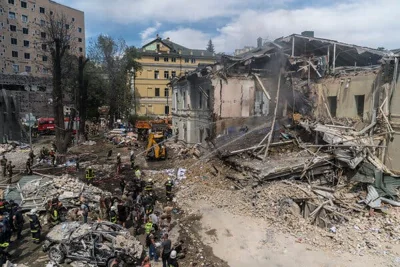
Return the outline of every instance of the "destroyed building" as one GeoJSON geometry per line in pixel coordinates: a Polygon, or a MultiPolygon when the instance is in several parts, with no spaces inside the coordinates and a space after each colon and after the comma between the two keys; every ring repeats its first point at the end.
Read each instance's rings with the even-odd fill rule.
{"type": "Polygon", "coordinates": [[[8,140],[18,140],[21,138],[22,132],[21,126],[19,118],[19,107],[18,102],[15,97],[11,96],[8,91],[3,89],[4,90],[0,90],[0,143],[4,143],[8,140]]]}

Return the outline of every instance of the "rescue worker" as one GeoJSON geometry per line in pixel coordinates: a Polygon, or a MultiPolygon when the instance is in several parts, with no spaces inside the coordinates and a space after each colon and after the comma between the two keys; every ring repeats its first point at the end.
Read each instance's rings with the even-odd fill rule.
{"type": "Polygon", "coordinates": [[[126,227],[126,222],[128,215],[128,211],[124,201],[126,200],[126,195],[122,196],[122,200],[119,201],[117,205],[118,214],[118,218],[119,224],[123,226],[124,227],[126,227]]]}
{"type": "Polygon", "coordinates": [[[57,147],[54,142],[51,143],[52,149],[54,152],[57,152],[57,147]]]}
{"type": "Polygon", "coordinates": [[[146,182],[145,189],[146,193],[150,194],[150,192],[151,194],[153,190],[153,186],[154,184],[151,178],[149,180],[148,178],[147,184],[146,182]]]}
{"type": "Polygon", "coordinates": [[[8,184],[11,184],[12,183],[13,169],[14,167],[15,169],[15,165],[12,165],[12,161],[8,161],[7,168],[6,166],[8,175],[9,178],[8,181],[8,184]]]}
{"type": "Polygon", "coordinates": [[[118,209],[114,206],[111,206],[111,208],[109,214],[110,222],[115,223],[113,224],[117,224],[117,215],[116,210],[118,209]]]}
{"type": "Polygon", "coordinates": [[[9,243],[6,236],[5,231],[5,227],[1,222],[0,224],[0,266],[4,266],[2,265],[5,264],[7,260],[7,257],[10,257],[10,254],[5,250],[9,247],[9,243]]]}
{"type": "Polygon", "coordinates": [[[5,156],[6,155],[3,155],[1,161],[0,159],[0,163],[2,168],[2,173],[3,177],[6,177],[6,170],[7,164],[7,160],[5,156]]]}
{"type": "Polygon", "coordinates": [[[134,169],[135,163],[135,156],[133,150],[132,152],[131,150],[130,155],[131,169],[134,169]]]}
{"type": "Polygon", "coordinates": [[[52,166],[55,166],[55,161],[56,157],[55,156],[55,152],[53,148],[52,148],[49,155],[50,155],[51,159],[51,162],[52,166]]]}
{"type": "Polygon", "coordinates": [[[57,203],[55,203],[54,198],[52,202],[52,206],[50,210],[51,227],[53,227],[59,224],[60,220],[60,216],[58,208],[58,200],[57,198],[57,203]]]}
{"type": "Polygon", "coordinates": [[[3,214],[6,210],[6,200],[4,199],[0,199],[0,215],[4,215],[3,214]]]}
{"type": "Polygon", "coordinates": [[[124,193],[124,192],[126,185],[124,178],[121,178],[120,185],[121,191],[123,195],[124,193]]]}
{"type": "Polygon", "coordinates": [[[86,171],[85,177],[88,184],[91,183],[92,183],[92,179],[94,178],[94,172],[91,166],[90,165],[86,171]]]}
{"type": "Polygon", "coordinates": [[[14,211],[13,220],[14,229],[16,229],[17,235],[17,240],[18,240],[22,239],[22,235],[21,235],[24,223],[24,219],[22,214],[21,207],[17,206],[18,207],[14,207],[14,211]]]}
{"type": "Polygon", "coordinates": [[[29,157],[31,161],[32,166],[34,161],[35,156],[32,148],[31,150],[30,148],[29,157]]]}
{"type": "Polygon", "coordinates": [[[168,177],[168,179],[166,183],[165,182],[166,193],[166,197],[168,201],[171,201],[172,199],[172,189],[173,183],[170,177],[168,177]]]}
{"type": "Polygon", "coordinates": [[[40,149],[40,154],[39,161],[40,163],[43,159],[44,161],[47,155],[47,149],[43,146],[41,150],[40,149]]]}
{"type": "Polygon", "coordinates": [[[150,234],[153,229],[153,224],[151,220],[151,218],[147,218],[147,223],[145,225],[145,232],[148,236],[150,234]]]}
{"type": "Polygon", "coordinates": [[[173,250],[172,250],[170,254],[170,256],[168,260],[168,265],[166,266],[171,267],[179,267],[179,265],[177,261],[177,251],[173,250]]]}
{"type": "Polygon", "coordinates": [[[89,211],[89,207],[86,200],[84,199],[82,199],[81,209],[83,218],[83,222],[86,223],[87,223],[88,215],[89,211]]]}
{"type": "Polygon", "coordinates": [[[121,170],[121,163],[122,165],[121,156],[119,152],[117,155],[117,174],[119,174],[121,170]]]}
{"type": "Polygon", "coordinates": [[[135,171],[135,175],[137,179],[141,180],[141,172],[138,166],[135,171]]]}
{"type": "Polygon", "coordinates": [[[36,244],[40,243],[41,229],[42,229],[39,218],[38,219],[37,213],[37,209],[32,209],[28,215],[30,226],[31,233],[33,242],[36,244]]]}
{"type": "Polygon", "coordinates": [[[107,160],[109,160],[112,155],[112,151],[113,153],[112,149],[108,151],[107,156],[107,160]]]}
{"type": "Polygon", "coordinates": [[[28,157],[26,163],[26,172],[28,175],[32,175],[33,174],[31,166],[32,166],[31,163],[32,165],[32,161],[30,157],[28,157]]]}

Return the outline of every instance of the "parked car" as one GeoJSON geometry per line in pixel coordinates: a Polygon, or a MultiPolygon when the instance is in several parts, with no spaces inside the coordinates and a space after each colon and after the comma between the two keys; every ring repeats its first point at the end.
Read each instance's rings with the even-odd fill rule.
{"type": "Polygon", "coordinates": [[[43,245],[43,250],[48,253],[50,260],[58,263],[62,263],[66,260],[84,262],[101,266],[113,267],[137,264],[142,257],[143,251],[143,247],[138,240],[134,237],[124,228],[119,225],[108,222],[97,222],[86,224],[79,222],[66,222],[56,226],[49,232],[43,245]]]}

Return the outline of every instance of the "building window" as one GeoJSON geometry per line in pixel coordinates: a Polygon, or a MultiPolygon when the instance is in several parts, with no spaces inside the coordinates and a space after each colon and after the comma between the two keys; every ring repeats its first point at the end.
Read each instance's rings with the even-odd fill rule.
{"type": "Polygon", "coordinates": [[[49,61],[48,60],[47,56],[42,56],[42,61],[47,62],[45,61],[49,61]]]}
{"type": "Polygon", "coordinates": [[[53,15],[53,11],[50,11],[50,15],[53,15]]]}
{"type": "Polygon", "coordinates": [[[171,77],[176,77],[176,71],[171,71],[171,77]]]}
{"type": "Polygon", "coordinates": [[[155,97],[159,97],[160,95],[160,88],[155,88],[155,97]]]}
{"type": "Polygon", "coordinates": [[[168,115],[169,113],[169,106],[166,105],[165,108],[165,115],[168,115]]]}
{"type": "Polygon", "coordinates": [[[154,61],[159,61],[159,57],[156,57],[155,56],[154,61]]]}
{"type": "Polygon", "coordinates": [[[40,24],[41,26],[45,26],[45,22],[46,23],[44,20],[40,20],[40,24]]]}
{"type": "Polygon", "coordinates": [[[185,63],[189,63],[189,58],[185,58],[185,63]]]}
{"type": "Polygon", "coordinates": [[[15,32],[16,32],[16,26],[14,25],[10,25],[10,31],[15,32]]]}
{"type": "Polygon", "coordinates": [[[44,49],[44,51],[47,50],[47,45],[46,44],[42,44],[41,46],[43,51],[44,49]]]}
{"type": "Polygon", "coordinates": [[[29,47],[30,43],[28,40],[24,40],[24,47],[29,47]]]}
{"type": "Polygon", "coordinates": [[[69,29],[71,27],[69,26],[71,25],[67,24],[65,25],[66,29],[69,29]]]}
{"type": "Polygon", "coordinates": [[[82,38],[78,38],[78,42],[82,42],[82,38]]]}
{"type": "Polygon", "coordinates": [[[13,12],[9,12],[9,16],[8,14],[9,19],[15,19],[16,17],[15,13],[13,12]]]}
{"type": "Polygon", "coordinates": [[[30,59],[30,53],[24,53],[24,58],[26,59],[30,59]]]}
{"type": "Polygon", "coordinates": [[[19,72],[19,65],[15,64],[13,65],[12,65],[14,73],[15,72],[19,72]]]}
{"type": "Polygon", "coordinates": [[[45,8],[41,7],[39,9],[40,13],[45,14],[45,8]]]}
{"type": "Polygon", "coordinates": [[[78,27],[78,32],[81,33],[82,32],[82,28],[78,27]]]}
{"type": "Polygon", "coordinates": [[[183,92],[182,101],[182,109],[185,109],[186,107],[186,92],[183,92]]]}
{"type": "Polygon", "coordinates": [[[27,2],[23,1],[21,1],[21,7],[23,8],[27,8],[27,2]]]}
{"type": "Polygon", "coordinates": [[[174,106],[175,112],[177,110],[178,106],[178,93],[175,93],[174,99],[173,104],[174,102],[174,106]]]}
{"type": "Polygon", "coordinates": [[[157,46],[157,52],[160,51],[160,44],[155,45],[157,46]]]}
{"type": "Polygon", "coordinates": [[[27,23],[28,21],[28,16],[24,15],[22,15],[21,18],[22,18],[22,22],[27,23]]]}
{"type": "Polygon", "coordinates": [[[25,66],[25,72],[29,72],[27,73],[31,72],[31,66],[25,66]]]}
{"type": "Polygon", "coordinates": [[[327,97],[327,98],[330,112],[332,117],[336,117],[337,105],[337,97],[335,96],[331,96],[327,97]]]}
{"type": "Polygon", "coordinates": [[[196,63],[196,59],[193,59],[192,57],[191,62],[192,63],[194,63],[192,64],[196,63]]]}
{"type": "Polygon", "coordinates": [[[41,38],[46,38],[46,33],[45,32],[41,32],[41,38]]]}
{"type": "Polygon", "coordinates": [[[23,28],[23,34],[28,34],[29,32],[28,28],[23,28]]]}
{"type": "Polygon", "coordinates": [[[355,102],[357,111],[357,115],[362,118],[363,118],[364,109],[365,95],[355,95],[355,102]]]}
{"type": "Polygon", "coordinates": [[[170,89],[166,88],[164,90],[164,97],[169,97],[169,90],[170,89]]]}
{"type": "Polygon", "coordinates": [[[11,38],[11,44],[13,45],[17,45],[17,39],[15,38],[11,38]]]}
{"type": "Polygon", "coordinates": [[[8,0],[8,3],[14,5],[14,0],[8,0]]]}
{"type": "Polygon", "coordinates": [[[83,52],[83,48],[81,46],[79,49],[79,52],[83,52]]]}
{"type": "Polygon", "coordinates": [[[168,57],[164,57],[164,62],[168,62],[169,61],[168,57]]]}
{"type": "Polygon", "coordinates": [[[171,62],[176,62],[176,58],[171,58],[171,62]]]}
{"type": "Polygon", "coordinates": [[[48,72],[48,68],[43,68],[42,71],[42,73],[47,74],[48,72]]]}
{"type": "Polygon", "coordinates": [[[75,20],[75,18],[72,18],[73,23],[75,20]]]}
{"type": "Polygon", "coordinates": [[[169,71],[164,71],[164,79],[168,79],[169,77],[169,71]]]}
{"type": "Polygon", "coordinates": [[[205,105],[207,109],[210,107],[210,90],[206,90],[206,98],[207,98],[205,102],[205,105]]]}
{"type": "Polygon", "coordinates": [[[154,79],[159,79],[159,71],[154,71],[154,79]]]}
{"type": "Polygon", "coordinates": [[[12,51],[12,57],[18,57],[18,52],[16,51],[12,51]]]}

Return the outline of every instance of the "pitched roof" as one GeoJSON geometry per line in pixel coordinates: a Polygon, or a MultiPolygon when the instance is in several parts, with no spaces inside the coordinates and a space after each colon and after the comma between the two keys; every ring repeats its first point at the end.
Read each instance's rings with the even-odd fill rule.
{"type": "MultiPolygon", "coordinates": [[[[178,54],[180,50],[181,51],[181,55],[185,56],[206,57],[215,57],[215,54],[210,52],[206,50],[196,49],[191,49],[178,44],[171,41],[167,39],[156,38],[142,47],[143,48],[157,41],[162,43],[166,46],[170,48],[171,52],[171,53],[175,53],[178,54]]],[[[142,53],[153,53],[150,51],[145,51],[142,53]]]]}

